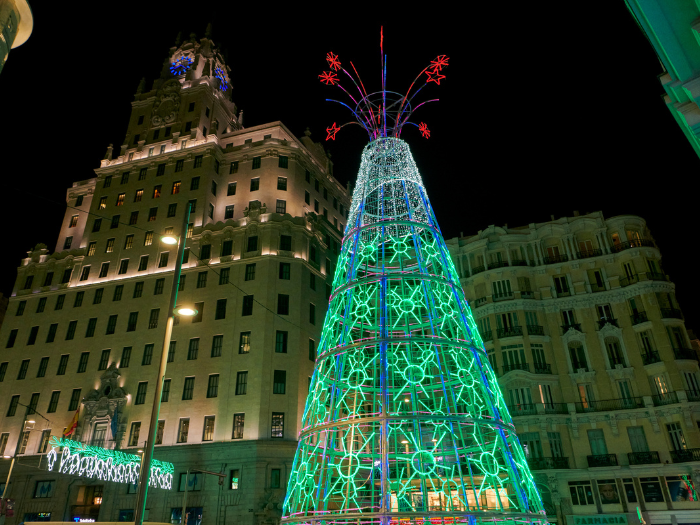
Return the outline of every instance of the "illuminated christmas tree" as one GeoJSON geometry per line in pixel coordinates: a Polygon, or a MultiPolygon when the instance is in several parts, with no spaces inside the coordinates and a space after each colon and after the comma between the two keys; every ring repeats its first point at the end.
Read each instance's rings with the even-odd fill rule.
{"type": "MultiPolygon", "coordinates": [[[[374,524],[480,522],[502,521],[546,523],[543,506],[514,427],[433,212],[420,175],[407,144],[400,137],[404,125],[415,124],[426,139],[430,132],[425,124],[410,123],[414,96],[431,82],[439,85],[449,58],[440,55],[425,68],[404,96],[385,90],[385,56],[382,49],[382,91],[368,94],[354,68],[355,77],[346,71],[335,54],[327,54],[330,70],[321,75],[322,82],[342,88],[355,105],[343,104],[355,114],[356,122],[367,130],[371,142],[365,147],[320,343],[283,512],[282,523],[374,524]],[[341,86],[337,75],[346,74],[360,93],[354,96],[341,86]],[[422,79],[425,83],[411,95],[411,89],[422,79]]],[[[326,131],[333,140],[339,128],[335,123],[326,131]]]]}

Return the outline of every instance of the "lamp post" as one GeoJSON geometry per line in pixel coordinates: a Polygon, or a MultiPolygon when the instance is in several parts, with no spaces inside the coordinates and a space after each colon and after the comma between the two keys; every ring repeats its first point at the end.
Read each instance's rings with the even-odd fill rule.
{"type": "MultiPolygon", "coordinates": [[[[140,470],[138,496],[134,519],[136,525],[142,525],[144,517],[148,488],[150,480],[150,468],[157,432],[157,428],[163,385],[167,362],[176,306],[183,257],[189,220],[191,204],[188,203],[184,213],[183,222],[179,238],[168,236],[161,237],[161,241],[167,244],[178,244],[176,263],[171,291],[168,313],[156,387],[147,439],[140,470]]],[[[195,315],[196,311],[191,308],[189,313],[183,310],[181,315],[195,315]]]]}

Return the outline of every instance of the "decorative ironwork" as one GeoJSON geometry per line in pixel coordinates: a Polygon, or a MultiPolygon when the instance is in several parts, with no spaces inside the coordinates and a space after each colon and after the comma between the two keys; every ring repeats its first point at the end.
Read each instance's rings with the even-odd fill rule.
{"type": "Polygon", "coordinates": [[[545,363],[534,363],[534,373],[539,374],[552,374],[551,364],[545,363]]]}
{"type": "Polygon", "coordinates": [[[612,326],[619,327],[618,320],[612,317],[602,317],[604,318],[600,318],[597,322],[598,322],[599,329],[601,329],[607,324],[611,324],[612,326]]]}
{"type": "Polygon", "coordinates": [[[637,312],[637,313],[630,316],[632,325],[635,325],[643,323],[648,321],[648,317],[646,312],[637,312]]]}
{"type": "Polygon", "coordinates": [[[527,325],[527,329],[528,335],[535,335],[544,336],[544,330],[543,326],[537,325],[527,325]]]}
{"type": "Polygon", "coordinates": [[[558,263],[567,262],[569,261],[569,257],[565,254],[560,254],[562,255],[546,256],[543,259],[544,264],[551,264],[558,263]]]}
{"type": "Polygon", "coordinates": [[[627,454],[629,464],[633,465],[658,464],[661,463],[658,451],[648,451],[646,452],[631,452],[627,454]]]}
{"type": "Polygon", "coordinates": [[[660,308],[662,318],[669,319],[669,318],[678,319],[683,319],[683,316],[680,310],[673,308],[660,308]]]}
{"type": "Polygon", "coordinates": [[[545,414],[568,414],[569,412],[568,403],[545,403],[545,414]]]}
{"type": "Polygon", "coordinates": [[[678,463],[696,461],[700,461],[700,448],[691,448],[693,449],[675,450],[670,451],[671,458],[674,463],[678,463]]]}
{"type": "Polygon", "coordinates": [[[521,299],[535,299],[535,292],[533,291],[528,290],[526,291],[521,291],[521,299]]]}
{"type": "Polygon", "coordinates": [[[573,323],[571,324],[561,325],[562,331],[562,335],[566,334],[570,329],[572,329],[581,332],[581,324],[579,323],[573,323]]]}
{"type": "Polygon", "coordinates": [[[514,327],[498,328],[497,333],[498,338],[521,336],[523,335],[523,328],[520,326],[512,326],[514,327]]]}
{"type": "Polygon", "coordinates": [[[647,365],[655,363],[660,362],[661,360],[659,353],[655,351],[651,351],[641,354],[642,360],[643,365],[647,365]]]}
{"type": "Polygon", "coordinates": [[[696,351],[692,349],[682,348],[673,348],[675,359],[680,360],[693,360],[698,361],[698,355],[696,351]]]}
{"type": "Polygon", "coordinates": [[[625,287],[635,283],[639,282],[639,276],[637,275],[633,275],[631,276],[627,276],[623,278],[622,277],[619,281],[621,287],[625,287]]]}
{"type": "Polygon", "coordinates": [[[513,417],[519,416],[532,415],[536,415],[537,413],[536,404],[519,404],[517,405],[512,405],[508,406],[508,410],[509,410],[513,417]]]}
{"type": "Polygon", "coordinates": [[[619,243],[612,246],[611,250],[614,254],[631,248],[644,247],[656,247],[653,241],[645,239],[635,239],[633,240],[619,243]]]}
{"type": "Polygon", "coordinates": [[[591,249],[587,250],[579,251],[577,253],[577,257],[578,259],[582,259],[599,256],[603,255],[603,251],[600,249],[591,249]]]}
{"type": "Polygon", "coordinates": [[[507,292],[495,293],[494,293],[492,297],[494,302],[496,302],[506,300],[513,299],[514,296],[512,291],[505,291],[507,292]]]}
{"type": "Polygon", "coordinates": [[[577,413],[596,412],[610,411],[641,408],[645,406],[643,401],[643,397],[629,397],[631,398],[626,398],[603,400],[595,400],[583,402],[575,402],[575,408],[577,413]]]}
{"type": "Polygon", "coordinates": [[[588,465],[590,468],[597,467],[604,467],[617,466],[618,462],[616,454],[606,454],[602,455],[587,455],[588,465]]]}
{"type": "Polygon", "coordinates": [[[651,396],[654,406],[662,406],[671,404],[675,404],[679,402],[676,391],[672,391],[662,394],[656,394],[651,396]]]}
{"type": "Polygon", "coordinates": [[[530,368],[528,363],[515,363],[517,364],[504,365],[503,368],[503,373],[504,375],[511,371],[520,370],[529,372],[530,368]]]}

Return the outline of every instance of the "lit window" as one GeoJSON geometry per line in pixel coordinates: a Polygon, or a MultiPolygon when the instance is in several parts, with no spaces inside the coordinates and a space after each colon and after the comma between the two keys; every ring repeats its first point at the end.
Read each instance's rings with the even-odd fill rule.
{"type": "Polygon", "coordinates": [[[73,215],[71,218],[69,225],[69,228],[73,228],[73,227],[77,226],[78,220],[78,215],[73,215]]]}
{"type": "Polygon", "coordinates": [[[125,199],[125,193],[122,193],[118,195],[116,203],[116,206],[120,206],[124,205],[125,199]]]}

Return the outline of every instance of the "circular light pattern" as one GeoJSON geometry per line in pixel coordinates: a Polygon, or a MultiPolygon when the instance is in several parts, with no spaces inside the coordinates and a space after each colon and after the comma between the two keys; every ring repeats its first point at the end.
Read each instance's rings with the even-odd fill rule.
{"type": "Polygon", "coordinates": [[[219,89],[224,92],[228,90],[229,86],[227,76],[223,69],[217,66],[214,71],[215,75],[219,82],[219,89]]]}
{"type": "Polygon", "coordinates": [[[302,429],[284,506],[283,523],[383,524],[400,525],[409,511],[415,515],[415,525],[439,511],[441,523],[500,521],[526,523],[546,523],[543,506],[450,257],[408,146],[398,138],[376,139],[365,148],[351,207],[349,225],[342,245],[314,371],[302,421],[302,429]]]}
{"type": "Polygon", "coordinates": [[[191,67],[193,63],[193,59],[186,55],[183,55],[171,63],[170,68],[170,72],[175,76],[180,76],[186,73],[191,67]]]}

